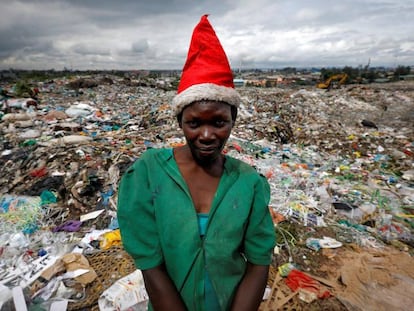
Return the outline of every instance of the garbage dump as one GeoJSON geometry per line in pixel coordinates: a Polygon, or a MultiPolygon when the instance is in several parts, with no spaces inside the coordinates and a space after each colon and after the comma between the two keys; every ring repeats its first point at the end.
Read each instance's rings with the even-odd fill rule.
{"type": "MultiPolygon", "coordinates": [[[[260,310],[298,310],[315,309],[338,310],[404,310],[414,302],[414,234],[414,82],[404,81],[396,83],[345,86],[327,91],[313,87],[284,86],[268,88],[239,87],[242,101],[236,126],[223,152],[251,164],[269,180],[272,194],[269,208],[274,221],[277,240],[267,288],[260,310]]],[[[125,171],[146,149],[180,145],[185,143],[169,105],[176,92],[167,82],[131,80],[115,76],[97,75],[34,82],[37,88],[35,104],[31,101],[8,101],[13,105],[2,105],[0,127],[0,310],[10,310],[19,304],[38,310],[50,310],[57,307],[72,310],[145,310],[148,297],[143,286],[142,277],[129,256],[123,249],[116,217],[118,182],[125,171]]],[[[0,88],[12,90],[14,86],[4,82],[0,88]]]]}

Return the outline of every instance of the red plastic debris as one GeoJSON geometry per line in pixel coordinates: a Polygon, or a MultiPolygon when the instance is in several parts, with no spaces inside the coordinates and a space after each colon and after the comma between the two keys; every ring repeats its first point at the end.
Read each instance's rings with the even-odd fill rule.
{"type": "Polygon", "coordinates": [[[45,167],[41,167],[43,168],[32,170],[34,171],[30,172],[30,176],[33,177],[42,177],[47,175],[48,173],[47,168],[45,167]]]}
{"type": "Polygon", "coordinates": [[[319,282],[308,275],[298,270],[294,269],[289,272],[289,273],[285,281],[287,285],[292,291],[296,291],[300,289],[315,293],[318,298],[327,298],[331,296],[331,293],[322,285],[319,282]]]}

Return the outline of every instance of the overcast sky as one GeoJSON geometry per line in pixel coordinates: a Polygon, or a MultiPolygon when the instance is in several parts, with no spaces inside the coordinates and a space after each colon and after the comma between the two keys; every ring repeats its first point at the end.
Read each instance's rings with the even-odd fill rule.
{"type": "Polygon", "coordinates": [[[227,54],[233,68],[260,68],[350,66],[365,66],[370,59],[370,66],[414,65],[414,0],[340,0],[333,1],[303,0],[152,0],[2,0],[0,24],[0,69],[82,69],[181,69],[184,63],[193,29],[204,13],[210,14],[209,18],[227,54]]]}

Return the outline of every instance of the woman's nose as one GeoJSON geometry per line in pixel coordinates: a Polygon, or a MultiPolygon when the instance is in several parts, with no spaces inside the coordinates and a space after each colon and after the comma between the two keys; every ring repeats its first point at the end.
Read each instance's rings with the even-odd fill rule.
{"type": "Polygon", "coordinates": [[[209,126],[203,126],[201,129],[200,138],[208,140],[209,139],[213,139],[214,137],[214,133],[213,129],[209,126]]]}

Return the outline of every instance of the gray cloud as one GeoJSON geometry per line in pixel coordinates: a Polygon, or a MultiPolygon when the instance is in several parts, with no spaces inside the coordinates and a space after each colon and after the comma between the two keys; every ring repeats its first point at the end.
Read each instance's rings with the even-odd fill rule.
{"type": "Polygon", "coordinates": [[[180,69],[184,63],[192,31],[202,14],[211,13],[209,18],[219,37],[233,67],[328,66],[355,66],[366,63],[370,58],[372,66],[414,65],[414,45],[413,22],[414,2],[407,0],[346,0],[329,3],[322,1],[241,0],[237,1],[223,0],[196,1],[192,0],[153,1],[67,0],[12,0],[2,7],[2,17],[0,21],[0,69],[16,68],[29,69],[71,68],[76,69],[180,69]]]}
{"type": "Polygon", "coordinates": [[[72,47],[72,51],[78,54],[84,55],[88,55],[105,56],[110,55],[110,51],[107,47],[103,46],[97,46],[93,44],[89,44],[82,43],[78,44],[77,44],[72,47]]]}
{"type": "Polygon", "coordinates": [[[142,39],[142,40],[134,42],[132,45],[132,51],[138,53],[145,53],[149,48],[148,40],[146,39],[142,39]]]}

